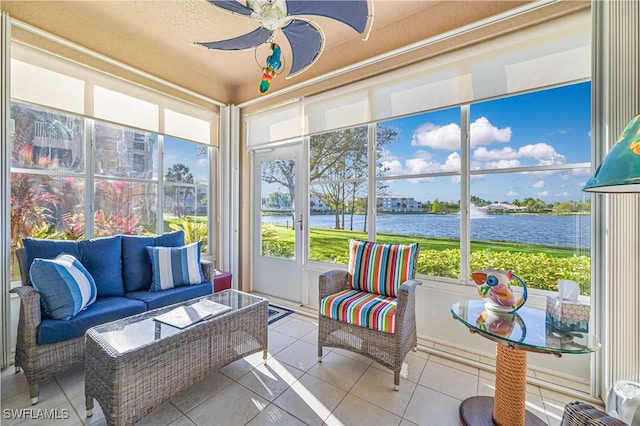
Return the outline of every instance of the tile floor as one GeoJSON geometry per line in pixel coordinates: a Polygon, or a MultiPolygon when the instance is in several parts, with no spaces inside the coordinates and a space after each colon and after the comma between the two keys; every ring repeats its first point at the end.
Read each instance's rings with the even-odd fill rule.
{"type": "MultiPolygon", "coordinates": [[[[393,390],[393,375],[388,369],[359,355],[337,349],[325,348],[322,364],[317,362],[317,320],[301,314],[292,314],[269,326],[269,358],[265,366],[261,352],[226,366],[164,404],[140,421],[141,425],[411,425],[460,425],[457,408],[463,399],[476,395],[493,395],[494,379],[493,374],[420,351],[411,353],[407,357],[399,391],[393,390]]],[[[12,367],[1,373],[2,412],[0,424],[43,425],[101,425],[107,423],[97,403],[92,417],[85,418],[83,373],[80,367],[62,373],[40,387],[40,403],[34,407],[29,404],[28,387],[22,373],[16,374],[12,367]],[[25,419],[26,415],[43,417],[44,413],[58,415],[58,419],[25,419]],[[22,414],[22,419],[16,418],[16,414],[22,414]]],[[[559,425],[565,404],[577,398],[528,384],[527,408],[551,425],[559,425]]]]}

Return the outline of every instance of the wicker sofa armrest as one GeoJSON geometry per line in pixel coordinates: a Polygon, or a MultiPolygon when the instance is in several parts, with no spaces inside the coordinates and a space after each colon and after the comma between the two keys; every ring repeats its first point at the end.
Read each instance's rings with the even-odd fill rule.
{"type": "Polygon", "coordinates": [[[399,287],[397,309],[397,325],[402,326],[405,320],[411,320],[410,316],[415,312],[415,287],[423,283],[419,280],[411,279],[406,281],[399,287]],[[407,317],[405,313],[411,313],[407,317]]]}
{"type": "Polygon", "coordinates": [[[319,300],[320,300],[329,295],[337,293],[348,288],[349,274],[347,270],[331,270],[320,275],[319,280],[319,300]]]}
{"type": "Polygon", "coordinates": [[[21,303],[18,328],[19,328],[18,335],[25,343],[32,345],[36,345],[37,341],[38,328],[42,320],[41,316],[40,293],[32,287],[27,285],[24,285],[10,290],[10,292],[18,295],[21,303]]]}
{"type": "Polygon", "coordinates": [[[213,285],[214,279],[214,264],[212,261],[201,259],[201,266],[203,274],[205,278],[205,281],[210,281],[213,285]]]}

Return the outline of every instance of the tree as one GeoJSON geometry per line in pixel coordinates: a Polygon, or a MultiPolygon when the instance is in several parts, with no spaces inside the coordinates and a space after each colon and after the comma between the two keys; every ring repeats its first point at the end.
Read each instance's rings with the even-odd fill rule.
{"type": "MultiPolygon", "coordinates": [[[[194,179],[189,167],[181,163],[177,163],[169,168],[165,176],[165,181],[175,183],[190,184],[194,184],[194,179]]],[[[182,190],[183,196],[183,215],[187,215],[187,199],[189,195],[193,193],[193,189],[189,186],[185,185],[167,185],[166,192],[168,193],[172,193],[174,206],[172,204],[172,209],[177,216],[181,215],[178,198],[182,190]]]]}
{"type": "MultiPolygon", "coordinates": [[[[269,184],[278,183],[287,189],[289,197],[289,204],[291,209],[295,204],[295,177],[294,172],[295,164],[295,160],[291,159],[287,160],[277,160],[263,163],[261,170],[261,180],[269,184]]],[[[292,210],[292,220],[295,224],[295,218],[292,210]]]]}
{"type": "MultiPolygon", "coordinates": [[[[370,159],[368,154],[369,134],[367,126],[353,128],[331,132],[311,137],[310,150],[310,174],[309,179],[311,183],[321,182],[316,190],[312,188],[312,192],[327,206],[331,208],[335,216],[335,229],[344,229],[345,213],[350,213],[353,224],[353,216],[356,212],[356,199],[367,196],[367,188],[368,170],[370,159]]],[[[376,169],[379,176],[383,175],[387,170],[381,161],[385,146],[397,140],[397,130],[379,125],[376,132],[376,169]]],[[[383,194],[386,188],[385,184],[379,183],[377,187],[379,194],[383,194]]],[[[364,214],[368,213],[365,207],[364,214]]]]}

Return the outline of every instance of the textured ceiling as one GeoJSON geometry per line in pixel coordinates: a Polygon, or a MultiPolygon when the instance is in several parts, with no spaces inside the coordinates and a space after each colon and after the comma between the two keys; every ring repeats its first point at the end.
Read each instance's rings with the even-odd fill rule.
{"type": "MultiPolygon", "coordinates": [[[[175,84],[227,104],[240,104],[260,97],[258,86],[261,76],[261,66],[256,61],[256,56],[262,62],[269,52],[268,46],[241,51],[225,52],[201,49],[188,45],[195,41],[215,41],[237,36],[256,28],[259,24],[247,18],[227,13],[204,0],[84,1],[20,1],[2,0],[1,6],[11,17],[175,84]]],[[[373,0],[374,21],[368,41],[362,41],[360,35],[342,23],[323,17],[309,17],[323,28],[325,35],[324,53],[311,68],[292,79],[286,79],[287,70],[275,78],[270,92],[282,91],[310,79],[319,79],[338,70],[396,50],[411,44],[496,15],[531,2],[511,0],[506,1],[460,0],[433,1],[373,0]]],[[[536,20],[542,20],[588,6],[588,0],[553,3],[527,17],[509,20],[483,36],[523,25],[536,20]]],[[[427,54],[413,54],[402,60],[362,69],[343,82],[352,81],[368,74],[377,73],[418,60],[427,54]]],[[[282,46],[286,62],[290,52],[287,41],[280,32],[275,41],[282,46]]],[[[14,38],[32,44],[31,34],[14,30],[14,38]]],[[[472,36],[459,42],[470,43],[479,38],[472,36]]]]}

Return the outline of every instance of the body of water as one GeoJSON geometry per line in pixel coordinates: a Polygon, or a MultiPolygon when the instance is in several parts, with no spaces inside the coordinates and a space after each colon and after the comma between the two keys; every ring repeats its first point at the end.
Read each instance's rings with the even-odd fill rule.
{"type": "MultiPolygon", "coordinates": [[[[479,215],[471,218],[471,240],[488,240],[552,245],[588,249],[590,245],[591,221],[590,216],[562,216],[519,214],[507,214],[503,215],[479,215]]],[[[460,237],[460,216],[456,214],[436,215],[422,214],[377,215],[377,232],[386,233],[456,239],[460,237]]],[[[311,215],[311,227],[335,228],[335,220],[334,215],[311,215]]],[[[351,229],[362,232],[365,219],[364,215],[354,215],[352,229],[350,216],[345,216],[345,229],[351,229]]],[[[263,223],[291,224],[291,216],[262,216],[263,223]]]]}

